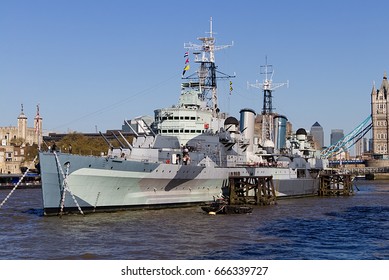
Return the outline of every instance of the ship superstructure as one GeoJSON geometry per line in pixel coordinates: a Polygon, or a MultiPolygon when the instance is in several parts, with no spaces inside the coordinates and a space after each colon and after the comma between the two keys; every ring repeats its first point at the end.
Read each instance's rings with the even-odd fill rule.
{"type": "Polygon", "coordinates": [[[226,114],[221,112],[218,105],[217,80],[234,77],[218,71],[215,62],[215,51],[227,48],[232,46],[232,44],[219,46],[215,45],[215,38],[213,37],[212,18],[210,18],[210,26],[209,37],[198,37],[202,44],[185,43],[184,48],[188,50],[193,50],[194,62],[199,64],[198,70],[193,74],[183,78],[184,82],[181,85],[181,93],[177,107],[170,108],[166,108],[155,110],[155,117],[154,128],[158,134],[167,135],[175,135],[179,140],[180,144],[184,145],[191,139],[196,136],[206,133],[214,133],[223,127],[226,114]]]}

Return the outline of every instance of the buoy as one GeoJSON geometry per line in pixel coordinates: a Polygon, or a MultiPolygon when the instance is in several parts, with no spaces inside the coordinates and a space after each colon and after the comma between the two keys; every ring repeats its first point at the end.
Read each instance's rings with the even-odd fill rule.
{"type": "Polygon", "coordinates": [[[211,211],[207,213],[210,215],[216,215],[216,212],[211,211]]]}

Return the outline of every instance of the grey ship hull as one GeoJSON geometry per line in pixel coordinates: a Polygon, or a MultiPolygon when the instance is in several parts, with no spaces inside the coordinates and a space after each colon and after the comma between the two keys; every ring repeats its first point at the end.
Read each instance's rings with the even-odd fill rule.
{"type": "Polygon", "coordinates": [[[318,179],[306,178],[297,178],[291,169],[287,168],[243,167],[226,168],[205,166],[154,163],[143,161],[134,161],[101,157],[85,156],[57,153],[58,161],[54,153],[40,152],[40,164],[42,184],[44,214],[59,214],[62,205],[65,212],[78,211],[77,202],[84,212],[104,210],[135,209],[176,207],[213,201],[214,197],[221,195],[222,187],[226,185],[230,174],[265,176],[272,175],[278,197],[304,196],[311,196],[317,193],[319,184],[318,179]],[[64,184],[64,174],[67,178],[64,184]],[[64,191],[64,187],[70,191],[64,191]]]}

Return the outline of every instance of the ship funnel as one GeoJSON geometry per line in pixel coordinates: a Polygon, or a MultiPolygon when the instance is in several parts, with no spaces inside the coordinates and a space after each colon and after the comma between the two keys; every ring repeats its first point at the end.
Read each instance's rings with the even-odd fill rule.
{"type": "Polygon", "coordinates": [[[278,151],[282,150],[282,149],[286,148],[286,129],[287,119],[286,117],[282,115],[279,115],[274,117],[274,135],[275,149],[278,151]]]}
{"type": "Polygon", "coordinates": [[[245,139],[249,141],[249,146],[248,146],[246,151],[251,152],[253,152],[254,131],[255,118],[256,114],[254,110],[247,108],[240,110],[240,130],[242,134],[243,139],[245,139]]]}

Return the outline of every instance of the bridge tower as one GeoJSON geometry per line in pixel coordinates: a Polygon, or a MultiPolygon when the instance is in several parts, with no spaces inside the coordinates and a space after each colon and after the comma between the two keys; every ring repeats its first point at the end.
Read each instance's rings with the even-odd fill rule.
{"type": "Polygon", "coordinates": [[[389,101],[388,97],[389,89],[389,85],[386,72],[384,72],[383,80],[379,89],[377,91],[374,82],[371,94],[371,105],[372,127],[372,136],[373,140],[372,142],[373,146],[371,150],[373,154],[380,155],[388,155],[389,139],[389,109],[388,111],[389,101]]]}

